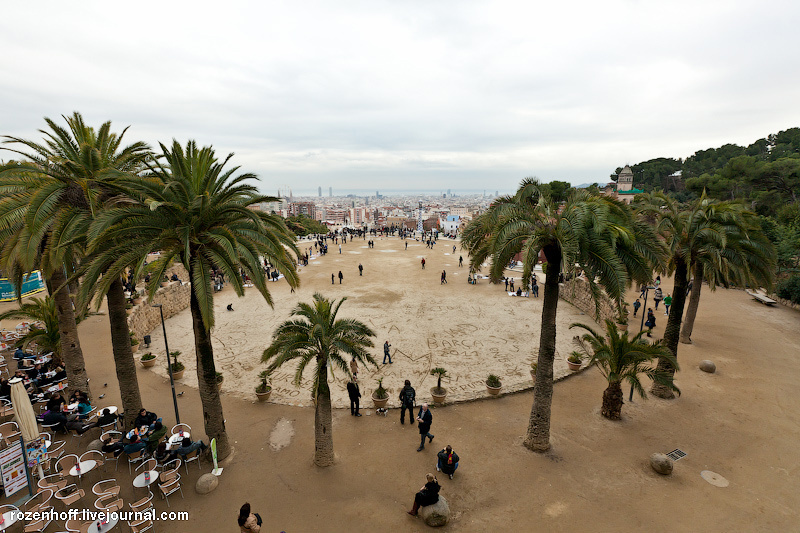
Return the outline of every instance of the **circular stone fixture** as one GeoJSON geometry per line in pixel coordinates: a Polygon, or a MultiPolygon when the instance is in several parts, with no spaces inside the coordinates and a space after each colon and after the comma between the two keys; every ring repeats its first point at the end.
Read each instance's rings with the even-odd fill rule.
{"type": "Polygon", "coordinates": [[[729,486],[729,481],[722,476],[712,471],[705,470],[700,473],[701,477],[709,483],[717,487],[723,488],[729,486]]]}

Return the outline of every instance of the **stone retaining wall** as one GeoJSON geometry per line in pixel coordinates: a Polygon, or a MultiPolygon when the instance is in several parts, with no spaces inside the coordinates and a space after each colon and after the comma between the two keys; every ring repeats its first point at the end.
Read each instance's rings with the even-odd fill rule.
{"type": "Polygon", "coordinates": [[[162,287],[157,290],[153,302],[148,302],[144,298],[142,303],[134,307],[128,318],[129,329],[135,336],[140,341],[161,323],[161,315],[159,309],[151,304],[162,304],[165,319],[169,318],[189,307],[191,286],[188,282],[188,273],[182,265],[178,264],[169,268],[166,276],[171,277],[174,271],[183,282],[170,282],[166,287],[162,287]]]}
{"type": "Polygon", "coordinates": [[[616,309],[613,301],[600,288],[599,309],[599,316],[597,313],[597,307],[588,282],[584,277],[576,277],[568,281],[560,284],[560,290],[559,294],[560,298],[570,303],[588,315],[595,318],[599,323],[603,324],[606,319],[616,320],[617,316],[616,309]]]}
{"type": "Polygon", "coordinates": [[[794,303],[790,300],[778,297],[777,294],[768,294],[768,297],[775,300],[782,305],[794,309],[800,309],[800,304],[794,303]]]}

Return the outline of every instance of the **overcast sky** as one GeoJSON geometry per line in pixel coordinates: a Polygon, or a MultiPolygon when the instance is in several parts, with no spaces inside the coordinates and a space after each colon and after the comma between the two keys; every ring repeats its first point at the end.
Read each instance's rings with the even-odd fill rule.
{"type": "Polygon", "coordinates": [[[0,23],[0,134],[39,139],[44,120],[79,111],[91,125],[111,120],[117,131],[130,124],[126,139],[153,143],[192,139],[215,146],[219,156],[235,151],[234,163],[260,175],[264,191],[288,184],[297,192],[325,189],[513,189],[525,175],[580,183],[606,180],[615,167],[657,157],[686,157],[699,150],[731,142],[746,145],[767,134],[800,125],[799,1],[579,1],[565,2],[382,1],[340,2],[16,2],[6,5],[0,23]]]}

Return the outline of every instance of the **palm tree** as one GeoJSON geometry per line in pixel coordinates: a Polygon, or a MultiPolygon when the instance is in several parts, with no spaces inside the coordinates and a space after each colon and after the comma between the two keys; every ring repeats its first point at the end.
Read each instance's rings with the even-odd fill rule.
{"type": "Polygon", "coordinates": [[[349,375],[349,364],[343,354],[351,356],[363,364],[369,363],[377,367],[377,363],[366,349],[375,346],[370,338],[376,335],[367,325],[355,319],[337,319],[337,314],[346,297],[334,303],[315,292],[313,305],[299,303],[291,314],[295,319],[282,323],[273,334],[272,343],[263,353],[262,362],[270,362],[267,372],[271,372],[289,361],[299,360],[293,383],[300,385],[304,370],[313,360],[315,364],[311,393],[316,402],[315,417],[315,447],[314,464],[323,467],[332,465],[334,460],[330,390],[328,383],[328,367],[338,367],[344,374],[349,375]]]}
{"type": "MultiPolygon", "coordinates": [[[[728,239],[734,232],[736,217],[741,216],[741,206],[733,201],[715,202],[708,199],[705,194],[688,206],[683,206],[660,191],[636,196],[635,205],[642,216],[652,221],[657,232],[667,247],[669,257],[665,271],[674,278],[673,299],[663,338],[664,344],[677,360],[679,339],[690,273],[696,264],[711,265],[722,275],[731,270],[725,270],[730,263],[731,250],[727,249],[728,239]]],[[[665,399],[675,398],[672,390],[654,382],[650,393],[665,399]]],[[[669,372],[674,375],[675,370],[668,359],[659,358],[659,370],[669,372]]],[[[699,285],[702,278],[693,283],[699,285]]]]}
{"type": "Polygon", "coordinates": [[[691,344],[691,336],[699,304],[703,281],[707,282],[710,290],[714,291],[719,284],[727,288],[731,285],[742,287],[748,285],[763,286],[769,288],[773,285],[777,260],[777,256],[774,246],[764,234],[758,221],[757,215],[738,204],[732,204],[730,210],[716,211],[717,203],[707,202],[704,210],[707,217],[716,217],[719,224],[723,227],[726,236],[724,248],[720,250],[711,243],[700,247],[692,268],[693,282],[687,307],[680,334],[680,343],[691,344]]]}
{"type": "Polygon", "coordinates": [[[18,340],[16,345],[26,348],[30,343],[34,343],[44,351],[54,353],[53,361],[61,361],[61,346],[57,312],[55,302],[52,297],[48,296],[44,298],[33,297],[21,304],[19,308],[10,310],[0,314],[0,320],[13,319],[24,319],[35,323],[29,329],[28,333],[18,340]]]}
{"type": "Polygon", "coordinates": [[[604,417],[614,420],[620,420],[623,401],[622,381],[628,382],[642,398],[646,398],[646,393],[639,378],[639,374],[644,374],[653,381],[679,393],[679,389],[674,385],[671,374],[658,370],[656,365],[651,365],[652,361],[660,357],[667,359],[677,369],[677,362],[669,350],[658,341],[651,345],[642,339],[643,331],[630,338],[627,331],[621,333],[613,321],[606,319],[606,334],[599,333],[586,324],[572,323],[570,329],[577,327],[587,331],[579,339],[579,345],[584,353],[589,357],[589,364],[596,364],[609,384],[603,394],[601,413],[604,417]]]}
{"type": "MultiPolygon", "coordinates": [[[[114,182],[120,172],[136,172],[149,155],[149,147],[141,141],[122,148],[121,143],[127,127],[121,134],[111,133],[111,122],[106,122],[97,130],[86,125],[81,115],[75,112],[71,117],[63,117],[69,126],[66,130],[45,117],[51,131],[40,130],[45,137],[43,144],[15,137],[6,137],[6,143],[22,145],[27,151],[5,148],[25,157],[25,162],[9,164],[0,171],[0,187],[7,195],[0,202],[0,236],[3,246],[0,257],[8,269],[19,275],[39,263],[46,274],[58,314],[62,346],[70,387],[88,391],[88,379],[78,336],[72,300],[68,291],[68,279],[75,273],[85,240],[86,231],[91,220],[104,205],[115,197],[114,182]]],[[[120,283],[112,287],[108,299],[113,351],[124,411],[132,417],[142,406],[125,313],[123,289],[120,283]]]]}
{"type": "Polygon", "coordinates": [[[278,216],[251,209],[258,204],[276,200],[258,193],[256,187],[243,183],[256,177],[248,172],[234,177],[239,167],[224,170],[233,153],[220,162],[211,147],[198,148],[194,141],[189,141],[185,149],[175,140],[170,149],[161,143],[162,158],[148,163],[150,174],[144,178],[133,176],[122,178],[121,184],[130,200],[99,213],[89,230],[89,252],[80,301],[88,301],[93,291],[102,293],[121,276],[130,265],[137,265],[137,274],[149,252],[161,250],[161,258],[150,265],[152,277],[147,288],[151,301],[168,267],[177,260],[187,269],[191,283],[190,306],[193,322],[198,379],[206,434],[217,441],[219,458],[226,458],[230,450],[217,383],[211,333],[214,326],[214,311],[211,272],[213,268],[221,269],[239,297],[245,293],[240,271],[245,271],[268,304],[273,305],[261,265],[262,256],[279,268],[292,288],[300,283],[290,252],[298,255],[295,239],[278,216]]]}
{"type": "Polygon", "coordinates": [[[476,218],[465,230],[461,240],[471,257],[471,267],[476,270],[491,257],[490,279],[497,282],[503,274],[504,268],[517,253],[522,253],[523,280],[529,280],[541,252],[547,261],[534,398],[524,445],[533,451],[546,451],[551,447],[549,442],[556,332],[556,317],[559,293],[559,278],[563,271],[573,272],[576,264],[583,269],[593,295],[599,296],[601,286],[612,300],[619,301],[626,287],[632,280],[641,282],[650,278],[653,265],[660,265],[662,248],[648,224],[635,218],[628,206],[607,197],[596,196],[581,190],[571,191],[565,203],[558,204],[540,190],[538,181],[525,178],[514,196],[503,197],[494,202],[488,211],[476,218]]]}

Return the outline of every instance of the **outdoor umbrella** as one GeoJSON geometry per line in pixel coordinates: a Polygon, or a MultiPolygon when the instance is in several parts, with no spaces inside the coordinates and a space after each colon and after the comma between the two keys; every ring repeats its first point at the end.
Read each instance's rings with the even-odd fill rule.
{"type": "Polygon", "coordinates": [[[27,443],[39,437],[39,433],[38,426],[32,405],[21,378],[15,378],[8,382],[11,384],[11,398],[15,414],[15,418],[20,429],[23,439],[27,443]]]}

